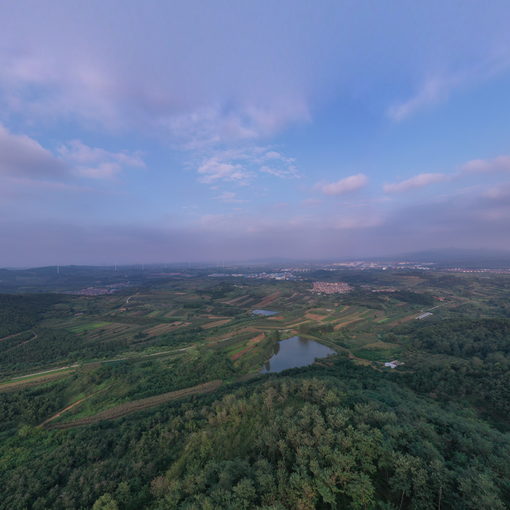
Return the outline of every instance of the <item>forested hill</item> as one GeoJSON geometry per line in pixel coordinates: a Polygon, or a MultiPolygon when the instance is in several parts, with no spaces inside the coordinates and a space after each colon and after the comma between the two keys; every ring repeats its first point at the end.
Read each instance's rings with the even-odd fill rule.
{"type": "Polygon", "coordinates": [[[390,380],[389,376],[341,359],[328,366],[296,369],[284,375],[261,378],[212,395],[169,405],[152,412],[84,428],[49,432],[26,426],[1,447],[0,481],[4,495],[0,508],[12,510],[25,508],[44,509],[88,508],[101,509],[266,509],[442,509],[505,510],[510,502],[510,438],[457,407],[446,408],[390,380]]]}
{"type": "Polygon", "coordinates": [[[26,330],[35,325],[42,313],[63,299],[63,297],[55,294],[34,294],[24,295],[0,294],[0,338],[26,330]]]}
{"type": "Polygon", "coordinates": [[[463,401],[468,404],[472,404],[480,411],[481,415],[489,419],[501,429],[510,431],[510,318],[455,318],[424,324],[408,324],[395,329],[386,338],[412,347],[417,353],[408,360],[408,369],[401,377],[416,391],[437,397],[447,401],[463,401]],[[423,351],[429,355],[419,354],[423,351]]]}

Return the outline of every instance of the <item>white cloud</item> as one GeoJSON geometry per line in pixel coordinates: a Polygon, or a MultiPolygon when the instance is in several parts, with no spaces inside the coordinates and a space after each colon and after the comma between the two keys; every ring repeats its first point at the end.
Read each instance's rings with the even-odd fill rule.
{"type": "Polygon", "coordinates": [[[219,195],[213,198],[215,198],[215,199],[225,203],[242,203],[247,201],[238,198],[237,194],[233,192],[225,191],[219,195]]]}
{"type": "Polygon", "coordinates": [[[302,98],[296,97],[291,99],[278,97],[278,100],[272,101],[265,105],[255,105],[251,103],[240,103],[228,108],[220,104],[209,105],[205,107],[197,107],[183,113],[173,112],[159,118],[158,127],[170,134],[177,147],[187,150],[200,150],[221,145],[239,143],[254,143],[258,140],[272,136],[281,131],[289,125],[297,123],[307,122],[310,118],[308,106],[302,98]]]}
{"type": "Polygon", "coordinates": [[[239,164],[235,164],[221,159],[221,156],[213,156],[204,161],[197,170],[200,175],[200,182],[208,184],[221,180],[238,182],[245,185],[252,174],[246,170],[239,164]]]}
{"type": "MultiPolygon", "coordinates": [[[[398,182],[385,184],[383,188],[386,193],[395,193],[404,192],[420,188],[436,183],[450,181],[465,178],[469,175],[483,174],[503,172],[510,172],[510,156],[506,155],[502,155],[491,159],[478,159],[469,161],[460,166],[458,171],[450,173],[422,173],[405,180],[398,182]]],[[[497,190],[491,190],[492,195],[497,195],[497,190]]]]}
{"type": "Polygon", "coordinates": [[[59,147],[59,153],[66,159],[81,164],[88,164],[108,160],[113,160],[123,165],[144,168],[145,164],[139,153],[117,152],[109,152],[104,149],[87,146],[77,139],[59,147]]]}
{"type": "Polygon", "coordinates": [[[470,173],[479,173],[502,172],[510,172],[510,156],[503,155],[498,157],[490,159],[482,160],[484,159],[471,160],[464,164],[461,168],[461,172],[470,173]]]}
{"type": "Polygon", "coordinates": [[[162,121],[164,128],[168,130],[177,148],[188,151],[192,154],[207,154],[198,167],[200,182],[208,184],[221,181],[232,181],[243,185],[252,180],[258,174],[267,174],[282,178],[295,178],[300,176],[294,159],[286,156],[279,152],[257,145],[258,140],[272,136],[290,124],[309,120],[308,107],[302,99],[286,97],[267,107],[250,104],[239,104],[227,109],[217,105],[203,108],[177,115],[170,116],[162,121]],[[224,147],[237,147],[228,149],[224,147]]]}
{"type": "Polygon", "coordinates": [[[276,168],[272,166],[262,165],[260,168],[260,172],[283,178],[286,177],[297,177],[298,175],[297,170],[295,166],[291,165],[285,168],[276,168]]]}
{"type": "Polygon", "coordinates": [[[223,181],[230,181],[245,185],[254,179],[257,175],[266,174],[281,178],[297,178],[299,174],[293,158],[287,157],[278,152],[259,146],[245,146],[239,149],[222,150],[214,151],[199,164],[197,171],[200,176],[198,181],[208,184],[223,181]]]}
{"type": "Polygon", "coordinates": [[[441,173],[423,173],[406,180],[394,183],[385,184],[383,188],[386,193],[405,192],[410,190],[427,186],[434,183],[447,181],[451,178],[449,175],[441,173]]]}
{"type": "Polygon", "coordinates": [[[295,159],[293,158],[287,157],[278,152],[272,150],[265,153],[260,159],[265,163],[260,168],[260,172],[283,178],[295,178],[300,177],[300,175],[295,164],[295,159]]]}
{"type": "Polygon", "coordinates": [[[121,173],[122,169],[121,165],[115,162],[102,162],[95,165],[96,166],[78,167],[76,170],[79,175],[85,177],[95,179],[110,179],[116,176],[121,173]]]}
{"type": "Polygon", "coordinates": [[[496,187],[491,188],[485,191],[482,196],[485,198],[495,202],[501,202],[510,203],[510,183],[503,183],[496,187]]]}
{"type": "Polygon", "coordinates": [[[415,113],[416,111],[425,107],[436,103],[447,95],[450,85],[446,79],[446,81],[438,77],[427,80],[421,87],[415,95],[408,99],[399,103],[392,105],[388,110],[388,116],[394,121],[398,122],[403,120],[415,113]]]}
{"type": "Polygon", "coordinates": [[[356,191],[364,187],[368,184],[368,177],[360,172],[359,174],[353,175],[332,183],[319,183],[316,187],[326,195],[341,195],[347,193],[356,191]]]}
{"type": "MultiPolygon", "coordinates": [[[[95,8],[87,6],[71,9],[60,6],[47,13],[45,27],[36,21],[39,17],[33,9],[31,16],[1,8],[4,19],[15,19],[17,27],[4,25],[0,50],[0,105],[14,113],[34,119],[76,121],[116,130],[139,130],[184,145],[227,143],[243,140],[254,140],[273,135],[291,124],[309,120],[309,94],[303,80],[296,80],[290,59],[281,57],[275,46],[283,45],[287,48],[288,40],[279,36],[280,25],[274,27],[274,37],[271,43],[264,37],[240,37],[237,45],[233,45],[224,30],[224,19],[220,9],[212,9],[211,18],[219,17],[216,22],[206,23],[198,30],[194,8],[168,6],[166,16],[149,9],[145,11],[143,27],[151,32],[151,37],[134,37],[128,29],[130,15],[122,12],[90,16],[95,8]],[[201,37],[188,37],[197,29],[201,37]],[[251,54],[248,60],[243,53],[243,49],[251,54]],[[64,21],[67,30],[58,30],[64,21]]],[[[296,43],[301,43],[301,34],[296,33],[296,43]]],[[[269,22],[260,27],[264,34],[269,22]]],[[[312,73],[299,73],[308,77],[312,73]]]]}
{"type": "Polygon", "coordinates": [[[474,60],[469,66],[458,68],[452,65],[442,72],[435,72],[424,79],[413,95],[407,99],[396,103],[388,108],[387,114],[390,119],[396,122],[403,121],[420,110],[438,103],[448,98],[455,89],[486,80],[508,69],[510,62],[507,51],[498,50],[494,49],[483,58],[474,60]]]}
{"type": "Polygon", "coordinates": [[[135,168],[145,168],[145,164],[139,153],[117,152],[111,152],[101,148],[90,147],[78,140],[74,140],[60,146],[58,150],[61,158],[73,166],[75,172],[79,175],[86,177],[98,179],[111,178],[121,173],[123,169],[130,167],[135,168]]]}
{"type": "MultiPolygon", "coordinates": [[[[0,175],[6,175],[17,178],[19,185],[23,182],[21,178],[30,179],[36,181],[68,181],[79,176],[98,179],[114,177],[127,167],[144,168],[145,164],[138,153],[111,152],[101,148],[90,147],[80,141],[75,140],[60,146],[56,155],[45,148],[35,140],[26,135],[12,133],[0,124],[0,175]]],[[[63,185],[60,189],[68,189],[63,185]]]]}
{"type": "Polygon", "coordinates": [[[0,174],[7,174],[20,177],[23,176],[36,179],[49,178],[60,178],[65,177],[68,170],[67,165],[33,139],[25,135],[13,134],[0,124],[0,174]]]}

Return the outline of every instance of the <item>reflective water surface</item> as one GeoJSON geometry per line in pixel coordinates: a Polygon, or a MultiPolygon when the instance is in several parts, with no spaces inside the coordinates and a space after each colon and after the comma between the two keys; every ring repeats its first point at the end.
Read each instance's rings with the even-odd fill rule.
{"type": "Polygon", "coordinates": [[[313,340],[303,338],[298,336],[295,336],[288,339],[280,341],[276,346],[274,355],[269,360],[261,371],[261,373],[279,372],[291,368],[306,366],[312,364],[316,358],[323,358],[335,353],[332,349],[313,340]]]}

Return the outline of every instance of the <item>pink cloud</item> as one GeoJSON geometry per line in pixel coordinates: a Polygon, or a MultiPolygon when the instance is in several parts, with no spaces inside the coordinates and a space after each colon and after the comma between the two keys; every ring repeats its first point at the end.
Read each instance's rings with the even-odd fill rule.
{"type": "Polygon", "coordinates": [[[410,190],[424,187],[434,183],[443,182],[449,180],[451,177],[446,174],[440,173],[423,173],[406,180],[394,183],[385,184],[383,188],[386,193],[392,193],[405,192],[410,190]]]}
{"type": "Polygon", "coordinates": [[[75,173],[82,176],[97,179],[106,179],[111,178],[119,174],[126,168],[145,168],[145,164],[139,153],[119,152],[111,152],[101,148],[91,147],[78,140],[74,140],[66,144],[61,145],[58,150],[61,158],[73,166],[75,173]]]}
{"type": "Polygon", "coordinates": [[[461,172],[471,173],[500,172],[505,172],[510,171],[510,156],[504,155],[495,158],[483,160],[484,159],[478,159],[469,161],[461,167],[461,172]]]}
{"type": "Polygon", "coordinates": [[[43,147],[35,140],[25,135],[12,133],[0,124],[0,174],[6,174],[18,176],[26,176],[37,179],[46,178],[60,178],[64,177],[68,171],[67,165],[49,151],[43,147]]]}
{"type": "Polygon", "coordinates": [[[368,177],[360,172],[359,174],[353,175],[332,183],[321,183],[317,185],[317,188],[325,194],[328,195],[340,195],[356,191],[364,187],[368,184],[368,177]]]}
{"type": "Polygon", "coordinates": [[[452,84],[447,80],[437,77],[432,79],[428,79],[416,93],[416,94],[408,99],[390,107],[388,111],[388,115],[392,121],[400,122],[413,114],[417,111],[429,105],[436,103],[442,98],[446,96],[452,84]]]}

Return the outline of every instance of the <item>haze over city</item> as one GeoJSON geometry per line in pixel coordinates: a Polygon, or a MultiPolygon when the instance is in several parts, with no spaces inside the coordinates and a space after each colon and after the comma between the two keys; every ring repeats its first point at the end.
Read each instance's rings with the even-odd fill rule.
{"type": "Polygon", "coordinates": [[[141,2],[129,1],[45,2],[24,0],[0,5],[0,266],[136,263],[184,261],[251,260],[274,257],[311,258],[380,256],[428,249],[465,248],[510,249],[510,156],[508,120],[510,116],[510,8],[507,2],[353,2],[321,2],[321,9],[309,2],[141,2]]]}

